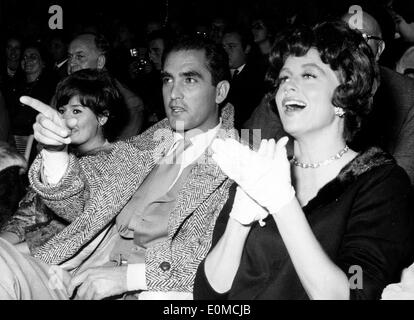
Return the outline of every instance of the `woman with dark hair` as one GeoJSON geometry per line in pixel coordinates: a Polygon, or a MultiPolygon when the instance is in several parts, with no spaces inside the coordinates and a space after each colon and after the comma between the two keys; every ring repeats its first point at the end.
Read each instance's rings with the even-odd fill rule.
{"type": "MultiPolygon", "coordinates": [[[[10,122],[11,132],[14,137],[17,149],[20,153],[24,154],[29,137],[33,134],[33,127],[37,113],[36,111],[26,106],[22,105],[18,99],[23,95],[29,95],[45,103],[49,103],[56,88],[57,80],[53,78],[46,67],[47,58],[45,49],[39,43],[31,43],[25,47],[22,54],[21,65],[23,76],[16,85],[16,90],[11,99],[9,109],[10,122]]],[[[36,154],[36,148],[32,146],[32,151],[30,155],[29,166],[36,154]]]]}
{"type": "MultiPolygon", "coordinates": [[[[119,112],[125,109],[121,96],[112,79],[103,71],[84,69],[70,75],[59,83],[55,94],[52,100],[52,106],[56,108],[64,119],[76,119],[76,123],[73,127],[70,137],[72,142],[69,146],[70,151],[80,156],[92,156],[98,153],[111,151],[111,143],[118,134],[121,127],[119,123],[123,115],[119,112]]],[[[29,248],[37,247],[61,230],[69,223],[54,215],[42,202],[40,198],[33,190],[29,190],[21,202],[19,208],[14,215],[1,229],[0,236],[13,244],[17,244],[26,240],[29,248]]]]}
{"type": "Polygon", "coordinates": [[[239,185],[233,189],[234,202],[229,201],[218,217],[213,238],[213,248],[199,267],[195,282],[194,297],[200,299],[379,299],[383,287],[398,278],[401,270],[412,259],[414,242],[412,238],[414,224],[410,200],[410,182],[404,170],[398,166],[393,158],[378,148],[371,148],[359,154],[349,148],[347,143],[359,129],[362,117],[369,112],[378,76],[378,72],[372,52],[360,34],[340,22],[329,22],[312,28],[304,27],[283,33],[276,41],[271,53],[271,69],[269,75],[276,85],[273,95],[285,131],[294,139],[294,156],[289,163],[286,153],[287,137],[278,140],[263,140],[257,153],[237,142],[228,140],[215,142],[213,156],[224,172],[239,185]]]}

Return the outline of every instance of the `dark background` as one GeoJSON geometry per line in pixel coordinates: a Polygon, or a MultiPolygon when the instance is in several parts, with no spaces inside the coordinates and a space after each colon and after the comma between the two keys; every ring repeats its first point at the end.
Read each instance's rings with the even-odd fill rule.
{"type": "Polygon", "coordinates": [[[344,0],[339,1],[313,0],[309,1],[301,0],[213,0],[139,0],[132,1],[119,0],[114,1],[76,0],[0,0],[0,36],[13,32],[18,32],[27,37],[36,36],[48,31],[48,22],[51,15],[47,12],[50,6],[56,4],[62,6],[63,12],[63,29],[76,30],[80,24],[100,24],[110,28],[109,22],[117,18],[130,24],[138,31],[148,19],[160,19],[165,22],[168,7],[169,22],[176,20],[185,26],[196,22],[207,23],[211,17],[220,15],[238,22],[245,22],[258,11],[263,11],[277,19],[284,19],[292,12],[304,12],[311,19],[317,19],[321,17],[326,17],[327,12],[335,12],[338,8],[338,3],[348,2],[344,0]]]}

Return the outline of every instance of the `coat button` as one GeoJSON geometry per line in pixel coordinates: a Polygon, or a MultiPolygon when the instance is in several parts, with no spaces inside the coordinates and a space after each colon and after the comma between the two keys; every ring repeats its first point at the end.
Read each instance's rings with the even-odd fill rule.
{"type": "Polygon", "coordinates": [[[170,264],[170,263],[165,261],[160,264],[160,268],[164,271],[166,271],[170,270],[171,265],[170,264]]]}

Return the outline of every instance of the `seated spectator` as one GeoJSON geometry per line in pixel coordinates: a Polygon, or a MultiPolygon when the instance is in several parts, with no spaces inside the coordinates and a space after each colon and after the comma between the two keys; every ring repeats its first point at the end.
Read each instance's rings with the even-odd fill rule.
{"type": "Polygon", "coordinates": [[[216,43],[221,45],[223,36],[224,31],[228,25],[228,22],[224,17],[220,16],[216,16],[211,19],[211,20],[208,33],[208,37],[216,43]]]}
{"type": "MultiPolygon", "coordinates": [[[[84,33],[75,37],[69,45],[68,75],[79,70],[88,68],[101,70],[105,70],[109,52],[109,44],[105,38],[101,34],[88,33],[84,33]]],[[[120,91],[128,110],[128,116],[126,122],[119,136],[119,139],[124,139],[132,137],[141,132],[144,119],[144,107],[141,98],[139,97],[119,81],[115,79],[118,90],[120,91]]]]}
{"type": "Polygon", "coordinates": [[[5,65],[3,65],[0,73],[1,89],[5,91],[5,95],[8,91],[12,92],[15,91],[16,84],[23,75],[22,73],[20,61],[21,61],[23,46],[22,42],[20,38],[15,36],[12,36],[7,39],[5,47],[5,65]]]}
{"type": "MultiPolygon", "coordinates": [[[[46,53],[43,47],[36,43],[28,44],[24,49],[21,64],[25,78],[17,84],[16,94],[13,98],[9,107],[9,112],[11,127],[11,132],[14,137],[17,149],[24,156],[28,140],[33,133],[33,125],[38,112],[26,106],[22,105],[18,99],[23,95],[29,95],[45,103],[49,103],[54,93],[56,87],[57,81],[46,67],[46,53]]],[[[28,160],[30,165],[37,152],[33,144],[28,160]]]]}
{"type": "Polygon", "coordinates": [[[402,273],[401,280],[399,283],[394,283],[387,286],[383,291],[381,297],[382,300],[414,300],[414,263],[409,267],[404,269],[402,273]]]}
{"type": "Polygon", "coordinates": [[[147,36],[147,45],[148,59],[150,66],[146,66],[141,63],[147,59],[139,59],[139,58],[132,62],[131,67],[133,69],[134,79],[134,88],[143,98],[146,110],[146,122],[145,127],[148,127],[165,118],[166,116],[162,96],[162,85],[161,76],[162,58],[165,48],[170,44],[170,39],[165,30],[158,30],[151,33],[147,36]]]}
{"type": "MultiPolygon", "coordinates": [[[[9,110],[13,104],[14,105],[17,95],[17,85],[23,81],[24,75],[21,67],[22,45],[22,41],[17,37],[13,36],[7,39],[5,47],[5,64],[1,66],[0,77],[0,89],[2,92],[5,101],[5,105],[9,110]]],[[[14,140],[11,144],[14,145],[14,140]]]]}
{"type": "MultiPolygon", "coordinates": [[[[74,153],[80,157],[91,156],[100,152],[108,152],[110,148],[110,142],[114,141],[118,131],[117,124],[118,118],[117,111],[123,103],[122,99],[111,78],[103,71],[85,69],[73,73],[59,84],[51,104],[61,115],[64,120],[76,119],[77,123],[72,129],[69,151],[74,153]]],[[[56,215],[45,205],[40,197],[31,188],[20,203],[19,208],[13,216],[1,229],[0,237],[7,240],[12,244],[16,244],[26,241],[30,249],[38,247],[44,243],[68,225],[68,221],[56,215]]]]}
{"type": "Polygon", "coordinates": [[[253,19],[251,25],[250,29],[253,36],[253,40],[255,44],[258,48],[260,53],[259,58],[263,69],[266,71],[268,66],[268,59],[273,42],[274,38],[274,32],[271,20],[262,15],[259,15],[253,19]]]}
{"type": "Polygon", "coordinates": [[[0,227],[2,227],[10,218],[17,208],[19,202],[24,193],[24,188],[21,174],[27,169],[27,164],[26,160],[5,142],[0,141],[0,227]]]}
{"type": "Polygon", "coordinates": [[[4,100],[3,95],[0,90],[0,142],[11,142],[10,127],[10,122],[9,118],[8,111],[5,104],[5,98],[4,100]]]}
{"type": "Polygon", "coordinates": [[[50,35],[48,42],[48,51],[50,56],[52,60],[53,66],[52,70],[56,78],[60,81],[68,75],[67,70],[67,64],[68,60],[67,58],[68,42],[67,35],[63,31],[59,30],[58,31],[54,30],[50,35]]]}
{"type": "Polygon", "coordinates": [[[231,84],[229,93],[228,100],[235,108],[235,128],[240,130],[244,122],[250,118],[252,112],[259,104],[265,93],[264,79],[265,75],[253,59],[249,59],[249,55],[252,45],[250,38],[247,33],[240,28],[235,27],[226,29],[223,34],[222,44],[229,57],[229,66],[232,77],[230,83],[231,84]]]}
{"type": "Polygon", "coordinates": [[[399,277],[400,272],[414,256],[414,217],[412,213],[411,188],[408,176],[395,162],[393,158],[375,146],[359,154],[346,145],[360,127],[360,119],[371,110],[372,92],[378,77],[378,70],[371,50],[359,33],[350,29],[343,21],[299,28],[283,33],[276,41],[271,53],[269,74],[275,86],[274,99],[284,128],[294,141],[294,156],[290,162],[287,157],[286,148],[287,136],[277,142],[263,140],[257,153],[234,140],[216,141],[213,145],[213,158],[224,172],[239,185],[233,191],[234,201],[230,200],[218,217],[213,237],[214,247],[199,267],[194,286],[194,297],[201,299],[378,299],[384,287],[399,277]]]}

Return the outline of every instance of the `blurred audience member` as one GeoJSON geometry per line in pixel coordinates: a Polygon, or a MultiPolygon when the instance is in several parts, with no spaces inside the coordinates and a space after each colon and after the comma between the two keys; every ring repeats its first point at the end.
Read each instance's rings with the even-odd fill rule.
{"type": "Polygon", "coordinates": [[[145,31],[146,35],[148,35],[155,31],[162,30],[163,28],[163,24],[160,20],[156,19],[152,19],[148,20],[145,26],[145,31]]]}
{"type": "Polygon", "coordinates": [[[264,72],[248,58],[252,45],[249,35],[242,28],[230,27],[224,31],[223,36],[222,44],[229,57],[229,66],[232,77],[230,83],[231,84],[229,93],[228,100],[235,108],[235,128],[240,129],[245,121],[249,119],[253,110],[257,107],[264,95],[264,72]]]}
{"type": "Polygon", "coordinates": [[[17,88],[18,83],[22,80],[23,76],[23,72],[20,64],[22,53],[22,41],[17,37],[13,36],[7,39],[5,49],[5,64],[1,66],[0,81],[0,89],[1,89],[5,99],[7,108],[11,105],[14,98],[16,94],[17,88]]]}
{"type": "Polygon", "coordinates": [[[0,90],[0,142],[6,142],[10,141],[10,122],[8,113],[7,109],[5,105],[5,100],[0,90]]]}
{"type": "Polygon", "coordinates": [[[0,141],[0,227],[10,218],[17,208],[19,202],[24,192],[24,188],[21,176],[22,171],[26,171],[27,165],[25,160],[16,150],[11,148],[7,143],[0,141]]]}
{"type": "MultiPolygon", "coordinates": [[[[106,69],[106,65],[109,52],[109,44],[105,38],[101,34],[88,33],[84,33],[77,36],[69,45],[68,68],[68,75],[79,70],[88,68],[101,70],[106,69]]],[[[129,138],[136,135],[141,132],[144,114],[144,107],[141,98],[139,97],[119,81],[115,79],[118,90],[120,91],[128,110],[129,115],[125,126],[119,137],[121,139],[129,138]]]]}
{"type": "Polygon", "coordinates": [[[58,31],[54,31],[50,36],[48,43],[48,51],[53,63],[53,71],[56,77],[56,78],[60,80],[64,78],[68,75],[67,70],[67,64],[68,58],[67,60],[68,41],[67,36],[62,32],[58,31]]]}
{"type": "Polygon", "coordinates": [[[17,149],[20,153],[25,154],[27,146],[29,146],[30,155],[28,160],[30,165],[36,154],[36,149],[33,144],[30,150],[30,137],[33,133],[33,125],[38,113],[33,109],[19,103],[19,97],[23,95],[29,95],[45,103],[49,103],[54,93],[56,87],[57,81],[46,67],[46,51],[39,43],[31,43],[26,46],[22,54],[21,66],[25,77],[17,84],[16,93],[12,98],[8,107],[11,125],[11,131],[14,137],[17,149]]]}
{"type": "Polygon", "coordinates": [[[6,43],[5,54],[5,64],[2,68],[2,81],[4,82],[11,81],[17,78],[21,71],[20,62],[22,54],[22,41],[17,37],[12,36],[8,39],[6,43]]]}
{"type": "Polygon", "coordinates": [[[262,56],[263,65],[268,66],[268,59],[273,43],[274,36],[273,31],[274,33],[271,22],[267,19],[261,16],[260,16],[253,19],[251,25],[251,32],[253,36],[253,41],[258,47],[262,56]]]}
{"type": "Polygon", "coordinates": [[[220,16],[215,16],[217,17],[213,17],[210,23],[210,27],[208,37],[212,40],[218,44],[221,44],[223,36],[224,31],[228,25],[228,23],[225,18],[220,16]]]}

